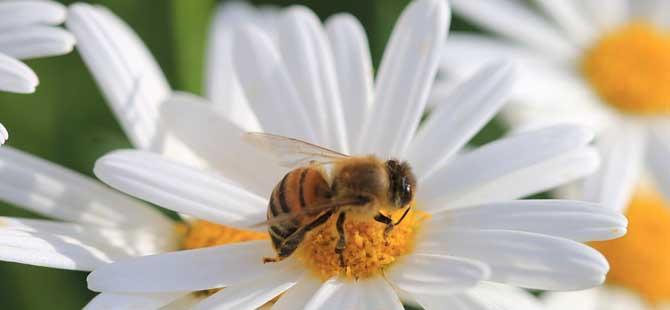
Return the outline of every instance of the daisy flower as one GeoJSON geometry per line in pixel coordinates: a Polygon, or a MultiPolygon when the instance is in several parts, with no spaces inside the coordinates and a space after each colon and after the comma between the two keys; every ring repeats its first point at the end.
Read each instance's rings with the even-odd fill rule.
{"type": "MultiPolygon", "coordinates": [[[[435,108],[421,128],[419,124],[438,65],[439,54],[448,28],[449,11],[444,0],[421,0],[410,3],[397,22],[374,82],[366,37],[360,24],[350,15],[334,15],[322,25],[314,13],[303,7],[291,7],[280,11],[269,29],[251,23],[233,32],[232,49],[236,77],[248,108],[244,117],[255,118],[261,130],[305,140],[353,155],[374,154],[381,158],[397,157],[410,161],[419,181],[415,210],[384,239],[384,226],[369,219],[353,219],[345,223],[348,240],[342,267],[334,250],[336,237],[333,218],[307,236],[297,253],[280,263],[262,264],[263,257],[275,256],[268,235],[261,240],[121,260],[96,269],[89,277],[89,287],[107,297],[117,294],[157,296],[223,288],[195,305],[197,309],[253,309],[273,301],[273,309],[402,309],[399,296],[430,309],[464,309],[497,307],[524,292],[494,283],[539,289],[562,290],[586,288],[601,284],[608,269],[607,261],[596,251],[580,242],[613,239],[626,233],[626,218],[597,204],[563,200],[514,200],[584,176],[598,167],[598,157],[588,144],[593,135],[582,127],[563,125],[513,135],[465,153],[458,153],[469,139],[493,116],[507,98],[512,69],[506,64],[490,64],[457,88],[449,98],[435,108]]],[[[195,97],[183,97],[160,104],[160,121],[166,129],[210,165],[195,167],[148,151],[117,151],[97,161],[95,175],[111,186],[154,204],[214,223],[246,229],[265,219],[270,191],[288,171],[243,141],[244,129],[220,112],[220,108],[195,97]]]]}
{"type": "MultiPolygon", "coordinates": [[[[19,93],[33,93],[38,83],[38,78],[32,70],[18,59],[26,59],[65,54],[71,51],[75,41],[71,34],[55,26],[65,21],[66,9],[58,3],[53,1],[1,1],[0,6],[0,91],[19,93]]],[[[0,123],[0,144],[4,143],[8,136],[6,129],[0,123]]]]}
{"type": "MultiPolygon", "coordinates": [[[[0,154],[4,175],[12,176],[1,187],[0,197],[5,201],[54,219],[55,221],[2,218],[2,246],[7,249],[0,258],[4,260],[48,267],[88,271],[100,264],[115,260],[121,257],[142,255],[235,242],[258,238],[259,233],[239,230],[189,218],[185,225],[172,221],[142,204],[110,190],[79,174],[10,148],[5,148],[0,154]]],[[[146,117],[155,106],[160,106],[164,101],[177,100],[183,95],[171,92],[162,73],[142,43],[124,23],[104,8],[75,3],[71,8],[68,26],[83,44],[79,48],[131,140],[138,148],[158,150],[189,165],[201,165],[201,159],[183,155],[188,153],[166,130],[156,118],[146,117]],[[154,136],[162,138],[161,143],[150,143],[154,136]],[[115,64],[115,68],[95,66],[108,63],[115,64]],[[109,79],[111,73],[114,80],[109,79]]],[[[87,309],[118,307],[154,308],[166,305],[175,308],[185,308],[207,293],[188,294],[171,292],[167,294],[101,294],[87,305],[87,309]]],[[[236,3],[222,6],[217,13],[211,37],[216,38],[211,54],[218,55],[216,49],[230,50],[228,46],[215,43],[221,40],[226,41],[231,24],[220,20],[232,16],[254,16],[254,10],[244,4],[236,3]]],[[[504,287],[489,286],[481,289],[482,294],[487,294],[499,304],[537,306],[525,292],[504,287]]],[[[217,72],[217,76],[209,79],[211,85],[235,79],[217,72]]],[[[268,15],[268,11],[260,10],[257,16],[268,15]]],[[[216,159],[207,164],[216,167],[216,159]]],[[[218,109],[229,107],[213,106],[218,109]]],[[[221,100],[230,104],[231,100],[221,100]]]]}
{"type": "MultiPolygon", "coordinates": [[[[484,1],[454,0],[452,4],[455,10],[471,21],[501,36],[496,38],[472,34],[452,34],[443,54],[441,67],[447,76],[457,79],[492,59],[507,59],[515,61],[520,67],[519,78],[509,104],[501,115],[515,129],[544,126],[564,122],[579,123],[593,128],[597,131],[596,145],[603,158],[602,168],[583,182],[575,196],[590,201],[601,202],[618,210],[623,210],[628,202],[643,170],[647,168],[666,197],[670,197],[670,89],[670,38],[668,34],[670,2],[663,0],[636,1],[616,0],[605,3],[597,1],[560,1],[534,0],[536,10],[515,1],[494,0],[484,1]]],[[[443,89],[434,94],[437,99],[449,88],[448,82],[443,89]]]]}

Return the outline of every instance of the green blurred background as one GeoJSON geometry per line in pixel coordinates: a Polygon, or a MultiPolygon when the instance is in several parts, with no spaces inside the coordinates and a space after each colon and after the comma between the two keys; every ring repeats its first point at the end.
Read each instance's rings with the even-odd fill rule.
{"type": "MultiPolygon", "coordinates": [[[[0,93],[0,121],[10,130],[10,139],[7,144],[90,176],[95,159],[114,149],[131,147],[76,51],[66,56],[26,61],[39,75],[40,83],[35,94],[23,95],[0,93]]],[[[105,5],[127,22],[142,38],[157,60],[174,88],[202,94],[204,51],[210,18],[218,1],[210,0],[108,0],[88,2],[105,5]]],[[[0,309],[80,309],[94,294],[86,289],[85,273],[52,269],[0,262],[0,309]]],[[[360,19],[367,31],[375,65],[379,62],[386,41],[396,19],[409,0],[375,0],[369,1],[347,0],[334,1],[318,0],[251,1],[255,4],[270,4],[280,6],[303,3],[323,18],[338,12],[350,12],[360,19]]],[[[33,214],[6,204],[0,204],[0,216],[38,217],[33,214]]],[[[482,142],[500,133],[498,126],[489,126],[486,134],[478,139],[482,142]]],[[[450,28],[460,30],[473,29],[455,17],[450,28]]],[[[60,1],[66,5],[75,1],[60,1]]]]}

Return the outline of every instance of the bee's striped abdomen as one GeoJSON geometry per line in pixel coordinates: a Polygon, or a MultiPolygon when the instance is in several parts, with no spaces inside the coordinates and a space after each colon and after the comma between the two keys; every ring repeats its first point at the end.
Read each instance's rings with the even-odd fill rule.
{"type": "MultiPolygon", "coordinates": [[[[302,211],[302,209],[317,205],[328,201],[330,197],[330,189],[320,170],[313,167],[297,168],[286,174],[279,184],[275,187],[270,198],[267,214],[267,218],[270,219],[283,214],[290,214],[302,211]]],[[[269,232],[275,249],[278,249],[282,242],[316,214],[311,216],[300,216],[290,221],[274,224],[269,227],[269,232]]]]}

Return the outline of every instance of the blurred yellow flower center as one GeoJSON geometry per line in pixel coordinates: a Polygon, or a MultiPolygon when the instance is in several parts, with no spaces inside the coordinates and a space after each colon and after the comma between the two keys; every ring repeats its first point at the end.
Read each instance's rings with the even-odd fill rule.
{"type": "Polygon", "coordinates": [[[620,111],[631,114],[640,115],[670,115],[670,35],[647,23],[636,22],[627,25],[604,36],[584,54],[581,65],[582,73],[603,100],[620,111]]]}
{"type": "MultiPolygon", "coordinates": [[[[385,225],[367,217],[349,214],[344,225],[344,231],[346,238],[346,246],[342,254],[345,265],[341,265],[340,256],[334,252],[339,238],[336,228],[336,215],[327,222],[307,235],[297,252],[297,257],[317,276],[323,280],[339,275],[352,279],[366,278],[378,274],[395,261],[398,257],[409,253],[413,250],[416,233],[422,223],[429,215],[423,211],[411,210],[399,225],[395,226],[391,232],[385,236],[385,225]]],[[[403,211],[398,211],[391,216],[396,222],[400,217],[403,211]]]]}
{"type": "Polygon", "coordinates": [[[627,234],[621,238],[609,241],[599,242],[593,242],[592,245],[606,256],[611,267],[607,280],[608,283],[621,286],[636,292],[652,303],[666,302],[670,301],[670,207],[657,192],[647,189],[637,191],[628,207],[627,214],[629,222],[627,234]]]}
{"type": "MultiPolygon", "coordinates": [[[[236,243],[255,240],[264,240],[269,239],[269,235],[265,232],[259,232],[239,229],[209,222],[202,220],[197,220],[187,225],[182,223],[177,225],[177,230],[183,237],[181,244],[181,249],[186,250],[236,243]]],[[[221,289],[211,289],[200,291],[195,293],[196,295],[207,296],[214,294],[221,289]]]]}

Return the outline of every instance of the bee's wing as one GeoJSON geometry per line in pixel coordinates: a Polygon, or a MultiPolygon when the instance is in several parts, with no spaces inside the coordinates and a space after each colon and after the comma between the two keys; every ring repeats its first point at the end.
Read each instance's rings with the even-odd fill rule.
{"type": "Polygon", "coordinates": [[[251,227],[256,228],[266,226],[270,226],[287,222],[302,216],[316,216],[325,212],[333,210],[339,207],[350,205],[362,205],[368,203],[370,200],[366,198],[353,198],[351,199],[344,199],[333,201],[319,205],[301,209],[300,211],[282,214],[274,217],[263,222],[254,225],[251,227]]]}
{"type": "Polygon", "coordinates": [[[266,152],[276,158],[279,165],[289,168],[294,168],[308,165],[315,162],[320,163],[330,163],[350,156],[310,143],[296,139],[272,134],[256,132],[249,132],[244,135],[244,139],[249,143],[266,152]]]}

